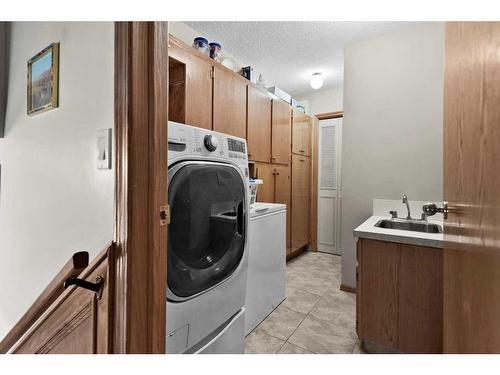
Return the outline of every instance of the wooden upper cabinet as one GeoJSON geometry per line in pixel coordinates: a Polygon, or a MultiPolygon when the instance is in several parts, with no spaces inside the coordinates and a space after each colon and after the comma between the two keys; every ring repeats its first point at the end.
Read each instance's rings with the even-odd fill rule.
{"type": "Polygon", "coordinates": [[[312,119],[308,115],[301,112],[294,108],[293,110],[292,133],[292,153],[307,156],[311,156],[311,141],[312,119]]]}
{"type": "Polygon", "coordinates": [[[275,203],[286,204],[287,208],[287,223],[286,234],[287,254],[289,254],[291,249],[290,244],[290,240],[291,206],[291,181],[290,166],[278,165],[274,165],[275,187],[274,195],[275,199],[275,203]]]}
{"type": "Polygon", "coordinates": [[[222,67],[214,66],[213,105],[213,130],[242,138],[246,138],[246,115],[247,93],[247,85],[244,78],[222,67]]]}
{"type": "Polygon", "coordinates": [[[292,111],[290,106],[285,102],[279,99],[275,99],[272,104],[272,137],[271,160],[273,163],[284,164],[289,164],[290,162],[291,143],[292,111]]]}
{"type": "Polygon", "coordinates": [[[247,116],[247,134],[248,154],[249,160],[264,162],[269,162],[271,157],[271,100],[267,95],[256,88],[248,85],[247,116]]]}
{"type": "Polygon", "coordinates": [[[186,67],[186,119],[185,123],[191,125],[211,130],[212,128],[212,71],[213,67],[207,62],[197,57],[193,56],[188,61],[186,67]]]}
{"type": "Polygon", "coordinates": [[[292,215],[291,220],[292,224],[291,229],[291,244],[292,252],[310,243],[310,185],[311,181],[310,164],[310,158],[298,155],[292,155],[291,191],[291,197],[292,215]]]}
{"type": "Polygon", "coordinates": [[[275,191],[274,171],[274,167],[270,164],[264,163],[256,163],[255,167],[256,169],[256,174],[257,178],[263,180],[263,184],[258,186],[256,201],[258,202],[273,203],[275,202],[274,190],[275,191]]]}
{"type": "Polygon", "coordinates": [[[213,67],[210,61],[208,61],[192,53],[188,53],[174,43],[172,43],[169,49],[170,63],[169,74],[170,72],[169,83],[170,94],[169,97],[169,119],[175,121],[207,129],[212,129],[212,85],[213,67]]]}

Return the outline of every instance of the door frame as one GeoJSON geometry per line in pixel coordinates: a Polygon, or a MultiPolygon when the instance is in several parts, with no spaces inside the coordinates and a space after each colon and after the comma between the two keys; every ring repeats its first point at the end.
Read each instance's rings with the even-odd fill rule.
{"type": "Polygon", "coordinates": [[[312,183],[311,190],[312,188],[311,199],[311,249],[314,251],[318,251],[318,201],[319,199],[318,192],[319,161],[319,121],[324,120],[338,118],[343,118],[343,111],[338,111],[336,112],[329,112],[316,114],[314,117],[312,137],[312,183]]]}
{"type": "Polygon", "coordinates": [[[113,280],[115,289],[113,305],[110,312],[113,319],[113,353],[165,353],[166,332],[167,242],[167,225],[169,218],[167,200],[167,140],[168,104],[168,22],[115,22],[115,147],[116,152],[115,165],[115,215],[116,219],[115,230],[116,254],[114,261],[116,270],[113,280]]]}
{"type": "Polygon", "coordinates": [[[341,201],[341,158],[342,160],[341,150],[342,124],[325,124],[321,122],[340,119],[341,117],[334,118],[336,119],[322,120],[319,123],[318,162],[318,207],[319,205],[319,201],[322,197],[321,190],[323,190],[323,198],[335,200],[334,220],[335,222],[334,244],[325,243],[321,243],[320,232],[320,222],[319,209],[318,212],[318,230],[317,234],[318,240],[318,251],[320,251],[336,255],[342,255],[340,248],[340,225],[339,225],[341,201]],[[322,155],[321,157],[322,131],[323,128],[334,128],[335,133],[336,151],[336,164],[335,168],[336,176],[336,184],[334,188],[321,187],[321,169],[322,155]],[[333,253],[331,249],[327,250],[328,246],[333,247],[333,253]],[[326,191],[330,192],[329,196],[325,196],[326,191]],[[330,194],[333,190],[334,194],[330,194]]]}

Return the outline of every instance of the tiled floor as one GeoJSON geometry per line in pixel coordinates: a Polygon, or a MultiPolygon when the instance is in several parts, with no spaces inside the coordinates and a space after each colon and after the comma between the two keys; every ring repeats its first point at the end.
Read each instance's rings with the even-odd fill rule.
{"type": "Polygon", "coordinates": [[[340,274],[341,268],[340,257],[323,253],[313,252],[308,252],[287,263],[287,285],[285,301],[262,322],[246,339],[246,353],[310,354],[319,353],[325,354],[344,353],[363,353],[355,331],[355,295],[340,291],[340,274]]]}

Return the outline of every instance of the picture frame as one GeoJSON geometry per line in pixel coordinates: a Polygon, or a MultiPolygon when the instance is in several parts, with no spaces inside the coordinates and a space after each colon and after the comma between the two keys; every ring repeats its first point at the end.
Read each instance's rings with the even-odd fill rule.
{"type": "Polygon", "coordinates": [[[41,51],[29,60],[27,65],[28,69],[27,100],[27,114],[32,115],[47,111],[59,107],[59,42],[50,45],[41,51]]]}

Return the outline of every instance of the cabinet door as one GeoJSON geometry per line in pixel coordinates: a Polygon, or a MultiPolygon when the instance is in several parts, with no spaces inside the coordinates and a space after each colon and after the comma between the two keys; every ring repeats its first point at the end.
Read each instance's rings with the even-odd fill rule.
{"type": "Polygon", "coordinates": [[[310,158],[297,155],[292,155],[292,168],[291,199],[292,211],[291,244],[292,252],[308,244],[310,240],[310,182],[311,178],[310,171],[310,158]]]}
{"type": "Polygon", "coordinates": [[[275,183],[274,168],[271,164],[263,163],[256,163],[256,177],[263,180],[263,184],[258,187],[256,202],[274,203],[275,201],[274,197],[275,183]]]}
{"type": "Polygon", "coordinates": [[[292,153],[307,156],[311,156],[311,140],[312,118],[296,109],[293,109],[292,134],[292,153]]]}
{"type": "Polygon", "coordinates": [[[251,86],[248,86],[248,95],[247,116],[248,120],[247,133],[248,157],[250,160],[264,162],[270,162],[271,146],[271,100],[266,94],[251,86]]]}
{"type": "Polygon", "coordinates": [[[287,218],[286,222],[287,224],[286,233],[287,255],[291,252],[290,240],[291,210],[290,201],[291,203],[291,186],[290,167],[288,166],[275,165],[274,169],[275,177],[275,203],[286,204],[287,208],[287,218]]]}
{"type": "MultiPolygon", "coordinates": [[[[171,83],[170,87],[172,98],[169,97],[170,107],[177,108],[183,108],[184,119],[183,120],[186,124],[212,130],[212,88],[213,84],[212,75],[212,64],[208,61],[202,58],[184,51],[179,47],[172,43],[169,52],[169,56],[175,60],[175,64],[171,64],[171,83]],[[180,86],[181,80],[173,73],[181,73],[185,74],[184,81],[185,88],[183,93],[176,92],[180,86]],[[184,65],[182,70],[181,65],[184,65]]],[[[177,119],[171,118],[175,121],[177,119]]]]}
{"type": "Polygon", "coordinates": [[[358,330],[361,339],[365,339],[390,348],[397,348],[398,338],[398,329],[397,325],[398,319],[398,250],[399,244],[374,240],[360,239],[358,279],[357,289],[360,293],[360,299],[356,305],[359,312],[358,330]]]}
{"type": "Polygon", "coordinates": [[[246,115],[247,85],[243,78],[231,71],[223,70],[223,68],[214,66],[214,87],[213,114],[213,130],[242,138],[246,138],[246,115]]]}
{"type": "Polygon", "coordinates": [[[443,266],[442,249],[438,249],[411,245],[401,244],[400,248],[398,277],[399,283],[399,312],[398,335],[398,350],[407,353],[442,353],[443,349],[443,266]]]}
{"type": "Polygon", "coordinates": [[[284,164],[290,164],[291,142],[292,116],[291,107],[285,102],[279,99],[274,99],[272,106],[272,141],[271,160],[273,163],[284,164]]]}
{"type": "Polygon", "coordinates": [[[213,67],[210,63],[195,56],[191,56],[188,61],[186,67],[186,124],[212,130],[212,71],[213,67]]]}

